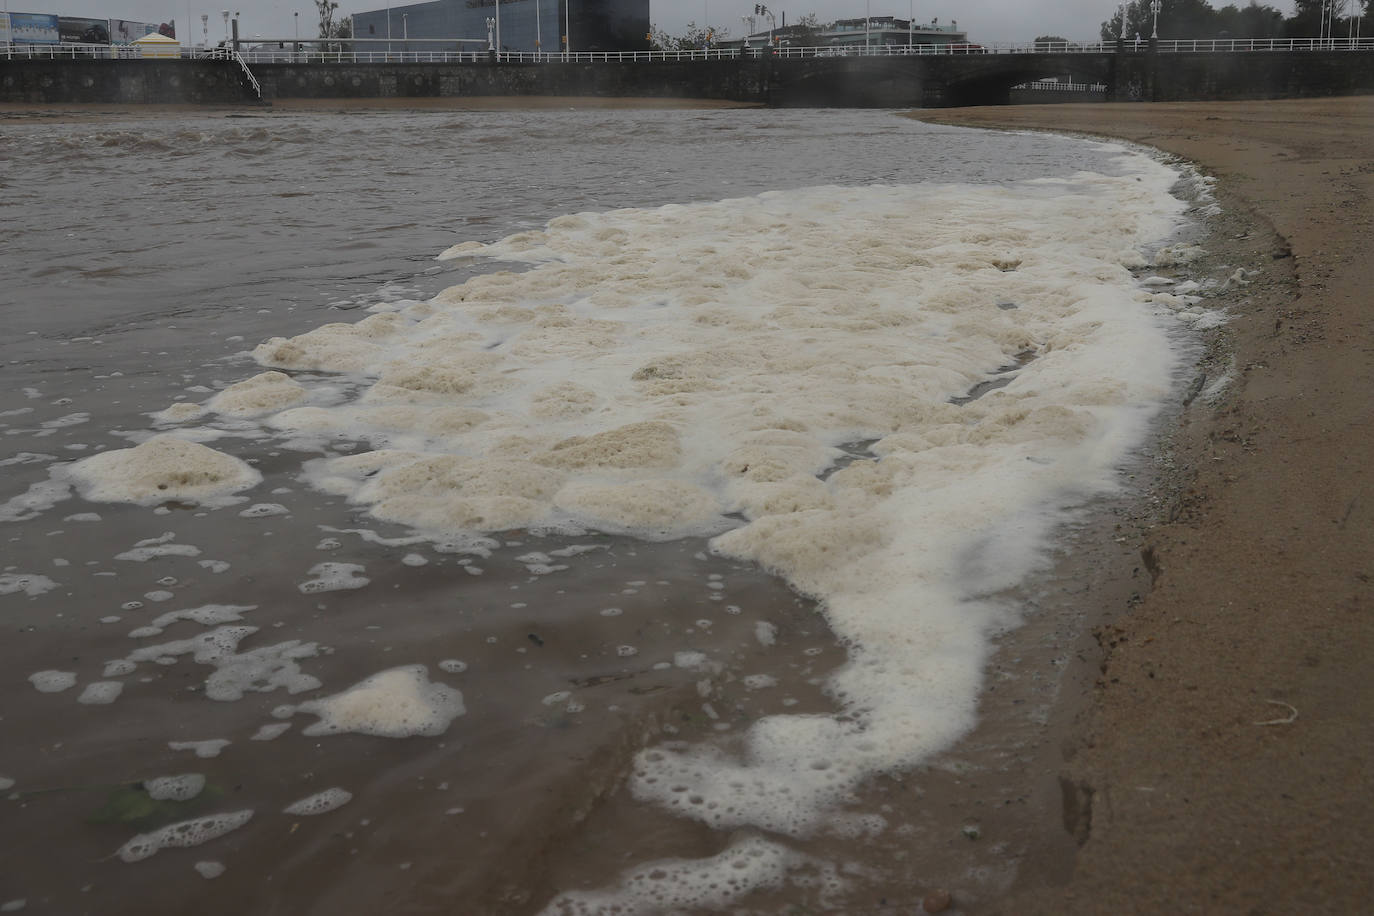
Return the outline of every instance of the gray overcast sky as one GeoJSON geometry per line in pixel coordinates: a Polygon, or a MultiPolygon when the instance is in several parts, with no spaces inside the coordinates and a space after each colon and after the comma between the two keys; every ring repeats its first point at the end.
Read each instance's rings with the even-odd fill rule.
{"type": "MultiPolygon", "coordinates": [[[[957,20],[973,42],[1026,41],[1043,34],[1055,34],[1071,39],[1097,39],[1100,23],[1111,16],[1117,4],[1110,0],[894,0],[777,0],[769,4],[780,21],[785,10],[789,23],[812,11],[823,21],[852,17],[891,15],[906,19],[912,12],[918,22],[957,20]]],[[[200,14],[209,13],[209,38],[213,42],[225,37],[221,13],[226,0],[201,0],[3,0],[11,11],[159,22],[176,19],[179,38],[201,40],[200,14]],[[190,36],[183,25],[189,20],[193,25],[190,36]]],[[[292,37],[295,24],[292,12],[298,12],[301,37],[315,37],[317,16],[312,0],[233,0],[229,10],[241,12],[241,36],[292,37]]],[[[674,35],[683,31],[688,22],[708,22],[737,36],[744,33],[740,17],[752,11],[755,0],[651,0],[651,20],[674,35]]],[[[340,14],[383,8],[386,0],[340,0],[340,14]]],[[[1291,15],[1292,0],[1270,0],[1270,4],[1291,15]]],[[[1225,0],[1242,5],[1248,0],[1225,0]]],[[[1226,3],[1214,0],[1215,7],[1226,3]]]]}

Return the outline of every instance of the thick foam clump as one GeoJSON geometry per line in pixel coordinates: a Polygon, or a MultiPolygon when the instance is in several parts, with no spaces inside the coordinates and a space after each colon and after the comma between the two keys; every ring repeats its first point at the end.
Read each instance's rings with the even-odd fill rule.
{"type": "Polygon", "coordinates": [[[187,820],[172,824],[149,833],[137,835],[119,848],[117,854],[122,861],[129,863],[137,862],[150,857],[162,849],[194,847],[218,838],[246,824],[254,813],[250,809],[187,820]]]}
{"type": "Polygon", "coordinates": [[[283,809],[283,813],[301,816],[310,816],[323,814],[337,809],[348,803],[353,797],[351,793],[341,788],[333,787],[294,802],[283,809]]]}
{"type": "Polygon", "coordinates": [[[291,711],[315,714],[319,720],[303,730],[304,734],[311,736],[351,732],[385,737],[436,736],[445,732],[453,719],[466,713],[461,692],[444,684],[431,682],[425,665],[413,665],[386,670],[370,677],[339,694],[299,704],[291,711]]]}
{"type": "Polygon", "coordinates": [[[157,436],[136,447],[97,454],[66,467],[65,472],[76,484],[85,498],[98,502],[123,502],[144,505],[153,505],[172,500],[195,503],[215,502],[261,482],[261,474],[241,460],[199,444],[168,436],[157,436]]]}
{"type": "Polygon", "coordinates": [[[307,397],[306,389],[282,372],[268,371],[230,386],[211,398],[207,405],[209,409],[232,416],[253,416],[284,409],[297,404],[307,397]]]}

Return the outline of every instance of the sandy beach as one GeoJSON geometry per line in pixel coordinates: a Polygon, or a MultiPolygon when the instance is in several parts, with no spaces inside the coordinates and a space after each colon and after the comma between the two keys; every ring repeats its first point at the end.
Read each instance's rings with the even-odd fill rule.
{"type": "Polygon", "coordinates": [[[1266,266],[1229,326],[1234,372],[1229,394],[1213,406],[1193,402],[1180,416],[1160,521],[1134,534],[1152,590],[1135,606],[1103,607],[1110,622],[1097,630],[1101,671],[1063,753],[1064,825],[1081,843],[1066,883],[1049,868],[1023,867],[1019,891],[995,910],[1006,913],[1350,913],[1367,911],[1374,887],[1367,864],[1374,855],[1371,715],[1374,693],[1366,671],[1374,649],[1374,516],[1369,477],[1374,465],[1370,235],[1374,213],[1374,97],[1225,103],[1039,106],[923,111],[916,117],[936,123],[1096,134],[1126,139],[1184,157],[1219,180],[1219,198],[1229,213],[1252,220],[1232,241],[1266,266]]]}

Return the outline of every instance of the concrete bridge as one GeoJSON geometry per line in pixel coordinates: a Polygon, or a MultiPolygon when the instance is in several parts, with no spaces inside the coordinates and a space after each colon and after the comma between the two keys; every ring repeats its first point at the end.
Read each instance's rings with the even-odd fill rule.
{"type": "Polygon", "coordinates": [[[41,53],[0,57],[0,101],[39,103],[71,102],[116,103],[159,102],[217,103],[295,98],[372,98],[502,96],[694,97],[753,102],[780,107],[936,107],[1008,103],[1011,86],[1042,79],[1069,76],[1074,82],[1104,84],[1111,100],[1174,101],[1321,96],[1374,92],[1374,39],[1345,42],[1180,42],[992,47],[969,46],[937,54],[919,46],[845,55],[830,49],[783,49],[779,52],[636,52],[568,55],[494,54],[467,52],[356,52],[344,53],[244,52],[169,61],[110,59],[42,49],[41,53]]]}

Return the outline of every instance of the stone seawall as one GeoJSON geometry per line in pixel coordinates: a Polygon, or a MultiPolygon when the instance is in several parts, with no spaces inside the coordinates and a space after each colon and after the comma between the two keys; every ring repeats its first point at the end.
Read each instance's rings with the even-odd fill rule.
{"type": "MultiPolygon", "coordinates": [[[[719,99],[787,107],[936,107],[1009,103],[1010,86],[1069,73],[1077,80],[1106,83],[1110,101],[1188,101],[1306,97],[1374,93],[1374,52],[1337,51],[1157,54],[1133,50],[1128,52],[1066,55],[994,54],[784,58],[586,63],[268,63],[251,65],[266,103],[279,98],[322,99],[493,96],[573,96],[719,99]]],[[[240,66],[234,61],[60,60],[0,58],[0,103],[252,103],[258,100],[240,66]]],[[[1050,93],[1042,102],[1069,101],[1050,93]]]]}
{"type": "Polygon", "coordinates": [[[35,104],[68,103],[106,104],[224,104],[255,100],[238,65],[232,62],[179,60],[19,59],[0,59],[0,102],[35,104]]]}

